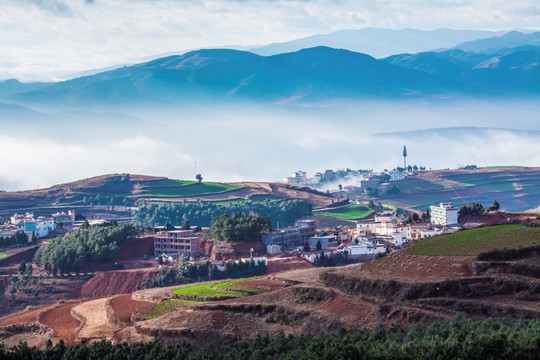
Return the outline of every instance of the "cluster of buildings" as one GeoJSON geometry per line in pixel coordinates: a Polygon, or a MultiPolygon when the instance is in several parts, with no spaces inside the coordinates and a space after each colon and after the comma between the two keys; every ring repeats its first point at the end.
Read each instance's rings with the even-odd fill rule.
{"type": "Polygon", "coordinates": [[[36,218],[34,213],[30,212],[23,214],[15,214],[11,216],[8,224],[3,225],[0,231],[0,236],[5,238],[13,236],[18,231],[23,231],[31,242],[33,234],[37,239],[48,237],[49,233],[59,228],[62,229],[72,229],[75,223],[75,210],[70,210],[67,212],[58,212],[49,217],[40,216],[36,218]]]}

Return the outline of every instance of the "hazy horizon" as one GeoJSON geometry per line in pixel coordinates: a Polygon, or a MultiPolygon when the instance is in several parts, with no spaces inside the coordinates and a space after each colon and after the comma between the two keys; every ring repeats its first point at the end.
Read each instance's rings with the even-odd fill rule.
{"type": "Polygon", "coordinates": [[[435,169],[457,167],[461,165],[513,165],[534,166],[540,164],[540,125],[537,120],[540,104],[533,102],[488,102],[474,101],[441,105],[383,101],[353,102],[289,106],[254,103],[213,107],[199,107],[158,111],[154,109],[132,115],[124,108],[125,114],[61,112],[51,113],[46,121],[39,117],[25,120],[36,136],[22,135],[15,119],[11,121],[4,116],[2,122],[5,129],[0,137],[0,151],[7,155],[0,164],[0,190],[20,190],[41,188],[103,174],[124,172],[193,180],[201,172],[205,181],[277,181],[297,170],[307,171],[309,176],[326,169],[391,169],[402,164],[401,150],[407,144],[408,163],[435,169]],[[455,131],[443,130],[414,133],[418,131],[455,127],[455,131]]]}

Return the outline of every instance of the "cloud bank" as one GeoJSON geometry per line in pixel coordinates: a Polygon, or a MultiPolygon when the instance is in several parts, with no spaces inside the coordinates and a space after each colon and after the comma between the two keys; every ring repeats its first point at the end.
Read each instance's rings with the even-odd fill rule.
{"type": "Polygon", "coordinates": [[[24,80],[50,80],[59,79],[68,74],[91,69],[136,62],[145,56],[205,47],[235,45],[254,45],[285,41],[318,33],[327,33],[336,30],[367,27],[432,29],[439,28],[501,29],[524,28],[539,29],[540,20],[540,5],[536,0],[510,1],[454,0],[391,0],[383,1],[361,0],[322,1],[278,0],[270,1],[194,0],[190,1],[170,0],[26,0],[20,1],[0,0],[0,31],[3,40],[0,46],[0,79],[13,78],[24,80]]]}

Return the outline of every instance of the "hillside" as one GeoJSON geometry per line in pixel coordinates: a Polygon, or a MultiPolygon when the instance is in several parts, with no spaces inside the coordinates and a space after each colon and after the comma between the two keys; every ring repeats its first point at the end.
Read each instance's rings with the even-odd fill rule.
{"type": "Polygon", "coordinates": [[[424,212],[429,206],[450,200],[456,207],[473,202],[481,202],[487,209],[496,199],[505,211],[524,211],[538,207],[540,203],[540,168],[510,167],[490,167],[474,170],[446,170],[418,171],[404,180],[394,183],[402,191],[399,195],[383,199],[385,203],[404,208],[413,208],[424,212]]]}
{"type": "MultiPolygon", "coordinates": [[[[58,304],[0,318],[0,338],[9,346],[25,336],[32,344],[43,347],[47,339],[55,341],[62,339],[69,344],[78,343],[83,339],[121,341],[150,341],[156,338],[166,342],[187,341],[193,344],[204,344],[206,339],[252,339],[259,335],[323,333],[340,329],[374,328],[379,323],[389,325],[399,321],[408,326],[422,321],[448,320],[458,313],[476,319],[512,317],[536,318],[540,315],[538,251],[536,247],[513,251],[508,250],[460,255],[451,255],[443,248],[433,255],[415,255],[402,250],[380,259],[354,267],[336,268],[318,268],[283,272],[256,278],[221,281],[136,291],[132,294],[58,304]]],[[[512,249],[520,240],[519,236],[500,244],[512,249]]],[[[474,237],[468,240],[473,243],[477,241],[474,237]]]]}
{"type": "Polygon", "coordinates": [[[325,194],[306,188],[296,188],[287,185],[275,183],[221,183],[188,181],[141,175],[110,174],[81,180],[69,183],[57,185],[47,189],[0,193],[0,211],[56,206],[62,207],[79,206],[109,206],[113,197],[115,206],[133,206],[138,199],[145,199],[149,201],[193,201],[197,200],[221,202],[254,200],[259,201],[266,199],[301,199],[309,201],[317,205],[329,205],[333,199],[325,194]]]}
{"type": "Polygon", "coordinates": [[[148,62],[56,83],[23,84],[13,81],[0,83],[0,101],[25,105],[52,105],[84,108],[88,109],[98,105],[108,107],[144,103],[151,104],[205,102],[211,100],[222,102],[230,102],[252,100],[270,102],[289,100],[313,101],[345,98],[368,99],[383,98],[387,99],[404,98],[439,98],[443,94],[452,98],[467,96],[539,95],[540,89],[534,80],[538,78],[538,47],[518,47],[501,50],[497,53],[488,55],[453,49],[448,51],[411,54],[401,54],[378,60],[366,54],[320,46],[269,56],[261,56],[250,52],[226,49],[204,49],[158,59],[148,62]]]}

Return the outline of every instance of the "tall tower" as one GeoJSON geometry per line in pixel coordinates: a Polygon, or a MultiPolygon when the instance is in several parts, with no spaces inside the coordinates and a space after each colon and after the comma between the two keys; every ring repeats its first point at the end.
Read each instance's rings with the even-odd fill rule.
{"type": "Polygon", "coordinates": [[[407,168],[406,163],[407,151],[406,146],[405,144],[403,150],[404,166],[404,172],[405,172],[407,168]]]}

